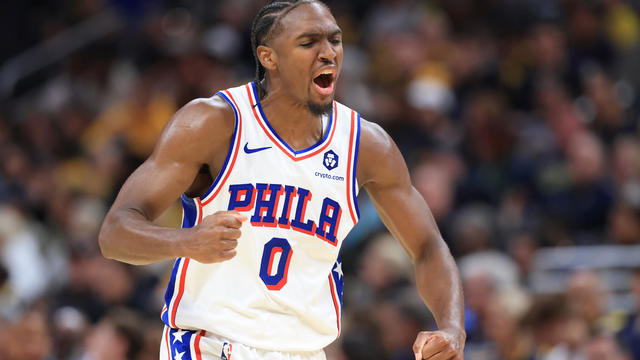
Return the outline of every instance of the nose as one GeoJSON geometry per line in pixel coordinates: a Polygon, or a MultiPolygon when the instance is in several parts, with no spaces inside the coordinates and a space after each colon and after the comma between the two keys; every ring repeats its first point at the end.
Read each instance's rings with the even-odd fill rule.
{"type": "Polygon", "coordinates": [[[333,63],[336,57],[337,53],[336,49],[334,49],[334,45],[328,40],[322,41],[322,45],[319,50],[318,57],[319,60],[325,63],[333,63]]]}

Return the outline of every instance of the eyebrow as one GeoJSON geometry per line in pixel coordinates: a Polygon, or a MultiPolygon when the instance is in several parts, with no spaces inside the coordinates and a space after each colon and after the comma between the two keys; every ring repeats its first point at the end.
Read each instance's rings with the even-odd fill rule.
{"type": "MultiPolygon", "coordinates": [[[[301,39],[307,37],[320,37],[328,33],[326,32],[305,32],[307,33],[303,33],[296,37],[296,40],[301,39]]],[[[341,29],[337,29],[330,33],[329,32],[329,37],[334,36],[342,33],[341,29]]]]}

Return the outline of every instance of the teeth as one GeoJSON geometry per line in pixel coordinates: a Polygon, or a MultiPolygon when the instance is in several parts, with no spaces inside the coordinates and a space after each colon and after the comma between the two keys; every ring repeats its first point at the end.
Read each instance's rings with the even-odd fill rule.
{"type": "Polygon", "coordinates": [[[330,75],[334,73],[330,70],[325,70],[320,74],[325,75],[330,75]]]}

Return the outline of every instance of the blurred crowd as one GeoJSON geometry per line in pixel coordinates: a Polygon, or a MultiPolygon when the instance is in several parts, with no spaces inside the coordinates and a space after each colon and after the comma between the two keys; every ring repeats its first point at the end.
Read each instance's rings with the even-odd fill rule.
{"type": "MultiPolygon", "coordinates": [[[[640,244],[640,0],[370,0],[338,1],[327,1],[344,33],[345,58],[336,98],[362,113],[364,118],[381,124],[393,137],[407,160],[414,184],[426,200],[459,265],[464,285],[468,359],[539,360],[607,360],[640,359],[640,266],[629,271],[628,286],[634,304],[617,310],[607,304],[609,287],[587,264],[568,275],[563,292],[540,294],[529,282],[537,250],[542,247],[640,244]]],[[[109,10],[117,16],[119,29],[72,51],[60,61],[49,63],[21,79],[0,102],[0,359],[157,359],[162,326],[159,313],[171,263],[134,267],[102,258],[96,243],[102,219],[124,180],[149,154],[167,119],[186,102],[253,79],[254,66],[249,40],[249,24],[265,0],[63,0],[51,2],[32,0],[0,4],[1,39],[0,66],[29,47],[47,42],[109,10]]],[[[364,192],[359,198],[362,220],[343,245],[345,276],[343,327],[340,339],[326,349],[329,360],[414,359],[411,346],[419,329],[433,329],[436,324],[414,289],[411,264],[395,241],[385,232],[364,192]]],[[[156,222],[168,226],[179,226],[180,209],[176,203],[156,222]]]]}

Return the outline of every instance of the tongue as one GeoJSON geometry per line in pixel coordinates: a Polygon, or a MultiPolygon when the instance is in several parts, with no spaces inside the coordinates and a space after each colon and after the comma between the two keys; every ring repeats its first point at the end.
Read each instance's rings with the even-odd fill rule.
{"type": "Polygon", "coordinates": [[[333,82],[330,76],[328,75],[321,75],[317,77],[313,79],[313,81],[317,90],[322,94],[324,95],[328,95],[332,93],[333,91],[333,82]]]}
{"type": "Polygon", "coordinates": [[[320,75],[314,79],[314,82],[319,86],[322,88],[326,88],[330,86],[331,82],[331,80],[329,76],[327,75],[320,75]]]}

